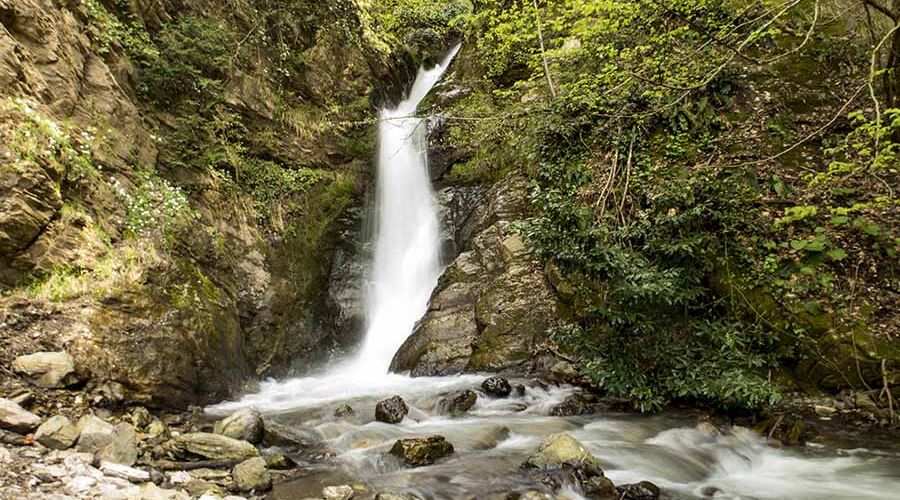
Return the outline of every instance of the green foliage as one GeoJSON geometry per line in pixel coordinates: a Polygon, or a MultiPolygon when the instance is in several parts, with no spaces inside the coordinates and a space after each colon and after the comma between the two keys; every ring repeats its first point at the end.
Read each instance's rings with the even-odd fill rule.
{"type": "Polygon", "coordinates": [[[227,74],[236,67],[239,55],[237,33],[229,24],[221,20],[189,15],[165,25],[156,38],[159,56],[144,68],[140,85],[142,93],[160,106],[174,106],[182,99],[202,109],[207,108],[222,99],[223,81],[227,74]]]}
{"type": "Polygon", "coordinates": [[[130,191],[113,178],[114,189],[125,205],[127,219],[125,223],[125,234],[132,237],[143,236],[162,239],[161,241],[171,246],[180,232],[199,219],[199,214],[192,209],[187,196],[181,188],[174,186],[168,181],[150,173],[141,173],[138,178],[134,189],[130,191]]]}
{"type": "MultiPolygon", "coordinates": [[[[108,55],[116,46],[121,46],[129,57],[135,62],[144,67],[150,67],[157,59],[159,54],[142,24],[130,13],[119,16],[111,12],[98,0],[82,0],[88,16],[87,31],[92,43],[93,48],[99,55],[108,55]]],[[[120,11],[127,12],[125,0],[117,0],[116,5],[120,11]]]]}
{"type": "Polygon", "coordinates": [[[274,162],[256,159],[252,159],[245,162],[239,172],[238,184],[253,197],[257,214],[264,219],[269,219],[273,208],[278,203],[302,193],[323,179],[326,174],[325,171],[305,168],[293,169],[286,168],[274,162]]]}
{"type": "Polygon", "coordinates": [[[364,10],[371,11],[375,31],[392,40],[391,46],[400,43],[413,53],[425,50],[432,51],[447,44],[447,37],[458,32],[458,25],[462,16],[472,11],[472,3],[467,0],[389,0],[371,3],[367,1],[364,10]]]}
{"type": "Polygon", "coordinates": [[[39,112],[32,102],[22,99],[0,103],[0,112],[14,112],[13,123],[18,123],[10,146],[17,158],[49,166],[50,170],[61,174],[68,182],[85,182],[99,177],[99,166],[93,162],[92,146],[98,139],[89,131],[74,133],[66,126],[39,112]]]}
{"type": "MultiPolygon", "coordinates": [[[[776,343],[784,332],[748,313],[734,283],[733,271],[765,265],[746,240],[748,235],[765,234],[772,226],[759,224],[759,188],[752,168],[721,169],[712,162],[731,123],[721,110],[731,107],[739,86],[730,71],[735,47],[764,53],[781,34],[761,10],[720,0],[644,1],[549,0],[540,2],[491,0],[481,3],[467,21],[468,39],[475,42],[486,88],[455,109],[477,116],[500,116],[504,119],[455,125],[460,144],[467,131],[474,136],[472,154],[450,176],[479,178],[471,173],[503,171],[517,164],[534,180],[533,203],[539,213],[521,228],[531,245],[543,258],[554,261],[576,288],[568,323],[555,337],[565,350],[587,361],[586,373],[611,393],[630,398],[642,411],[656,410],[672,399],[689,400],[723,408],[756,407],[776,400],[779,392],[767,376],[789,352],[776,343]],[[542,24],[545,50],[541,52],[537,22],[542,24]],[[554,89],[550,92],[545,63],[554,89]],[[471,168],[481,160],[485,167],[471,168]]],[[[815,262],[842,262],[847,252],[826,235],[813,235],[791,245],[805,269],[815,262]]],[[[769,123],[769,131],[788,141],[795,117],[783,111],[780,118],[769,123]]],[[[814,215],[799,205],[784,215],[780,228],[814,215]]],[[[828,276],[819,273],[816,282],[827,282],[828,276]]]]}

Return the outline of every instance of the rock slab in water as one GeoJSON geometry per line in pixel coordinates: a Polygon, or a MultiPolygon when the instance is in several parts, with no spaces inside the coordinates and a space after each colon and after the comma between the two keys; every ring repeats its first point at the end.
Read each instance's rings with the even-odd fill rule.
{"type": "Polygon", "coordinates": [[[403,399],[399,396],[394,396],[377,403],[375,414],[376,421],[392,424],[400,423],[409,412],[409,408],[403,399]]]}
{"type": "Polygon", "coordinates": [[[513,389],[507,379],[500,377],[492,377],[485,380],[482,384],[482,388],[487,395],[497,398],[504,398],[509,396],[513,389]]]}
{"type": "Polygon", "coordinates": [[[35,384],[47,388],[63,388],[78,382],[75,372],[75,362],[71,355],[66,352],[39,352],[16,358],[12,363],[12,367],[15,372],[29,377],[35,384]]]}
{"type": "Polygon", "coordinates": [[[115,437],[116,431],[114,426],[93,415],[85,415],[78,421],[77,426],[79,437],[77,443],[78,450],[83,452],[94,453],[99,451],[111,443],[115,437]]]}
{"type": "Polygon", "coordinates": [[[449,393],[445,396],[442,405],[447,413],[453,416],[456,416],[466,412],[473,407],[477,400],[477,394],[471,390],[462,390],[449,393]]]}
{"type": "Polygon", "coordinates": [[[643,481],[635,484],[622,485],[616,488],[620,500],[656,500],[660,494],[660,489],[654,484],[648,481],[643,481]]]}
{"type": "Polygon", "coordinates": [[[551,416],[562,416],[560,417],[585,415],[593,413],[593,406],[583,394],[574,394],[565,398],[563,402],[553,406],[550,411],[551,416]]]}
{"type": "Polygon", "coordinates": [[[555,434],[545,439],[539,447],[537,452],[529,457],[523,464],[523,468],[545,470],[550,470],[567,468],[580,470],[584,472],[583,476],[603,476],[603,472],[598,461],[580,441],[566,434],[555,434]]]}
{"type": "Polygon", "coordinates": [[[230,416],[217,423],[214,428],[214,433],[256,444],[262,441],[264,433],[264,425],[262,417],[259,411],[254,408],[244,408],[234,413],[230,416]]]}
{"type": "Polygon", "coordinates": [[[454,453],[453,445],[441,436],[432,436],[423,438],[406,438],[398,440],[391,449],[390,453],[402,459],[406,465],[415,467],[431,465],[438,460],[446,457],[454,453]]]}
{"type": "Polygon", "coordinates": [[[169,447],[175,454],[183,457],[189,454],[195,455],[212,460],[241,460],[256,457],[259,453],[255,446],[248,442],[217,434],[207,433],[188,433],[180,435],[169,441],[169,447]]]}
{"type": "Polygon", "coordinates": [[[347,485],[343,485],[339,486],[330,486],[323,489],[322,493],[325,500],[349,500],[354,496],[355,492],[351,486],[347,485]]]}
{"type": "Polygon", "coordinates": [[[354,409],[348,404],[345,404],[338,407],[334,412],[334,416],[339,418],[345,416],[350,415],[355,413],[354,409]]]}
{"type": "Polygon", "coordinates": [[[255,457],[244,461],[235,466],[232,471],[232,475],[236,487],[242,491],[263,491],[272,487],[272,478],[266,466],[265,460],[261,457],[255,457]]]}
{"type": "Polygon", "coordinates": [[[0,398],[0,428],[10,430],[22,434],[26,434],[35,430],[41,423],[41,418],[26,410],[16,403],[8,399],[0,398]]]}
{"type": "Polygon", "coordinates": [[[45,447],[57,450],[64,450],[73,446],[78,439],[80,434],[78,429],[66,416],[58,415],[49,419],[39,426],[35,434],[35,440],[45,447]]]}

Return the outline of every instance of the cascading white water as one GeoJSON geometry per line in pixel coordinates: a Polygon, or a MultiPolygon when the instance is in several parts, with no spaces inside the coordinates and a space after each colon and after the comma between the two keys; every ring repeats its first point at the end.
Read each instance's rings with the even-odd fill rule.
{"type": "Polygon", "coordinates": [[[368,325],[364,343],[357,359],[345,368],[359,375],[385,374],[394,354],[411,332],[416,322],[426,312],[428,301],[440,274],[440,231],[436,207],[427,167],[427,145],[424,120],[415,117],[417,107],[448,68],[458,50],[458,45],[434,68],[420,70],[408,96],[393,109],[385,109],[380,112],[379,135],[376,243],[372,276],[366,303],[368,325]]]}
{"type": "MultiPolygon", "coordinates": [[[[275,500],[318,496],[324,487],[363,479],[373,491],[398,491],[436,499],[472,498],[535,487],[519,466],[548,434],[567,432],[583,442],[602,462],[607,475],[617,484],[649,479],[665,489],[667,498],[776,499],[892,499],[900,485],[900,449],[893,444],[883,450],[862,449],[852,439],[845,448],[837,443],[781,450],[767,446],[765,440],[740,427],[719,435],[705,426],[695,427],[695,416],[674,412],[653,417],[602,413],[583,417],[565,418],[550,416],[550,408],[577,390],[573,387],[530,387],[522,394],[503,399],[480,398],[465,416],[453,417],[439,411],[438,395],[479,386],[484,377],[476,375],[412,378],[387,372],[390,360],[424,312],[440,271],[438,249],[439,228],[427,168],[423,122],[413,117],[418,105],[446,70],[457,50],[453,50],[435,69],[421,70],[408,96],[397,108],[381,112],[378,170],[377,243],[367,307],[369,324],[364,345],[357,357],[318,376],[261,382],[260,391],[207,409],[219,417],[242,407],[254,406],[266,414],[267,424],[283,425],[332,449],[350,478],[334,477],[334,462],[314,465],[308,476],[275,488],[275,500]],[[443,435],[456,447],[454,456],[430,467],[406,470],[384,459],[397,438],[443,435]],[[410,405],[409,417],[397,426],[372,421],[377,400],[399,393],[410,405]],[[336,418],[333,410],[340,404],[352,404],[355,414],[336,418]]],[[[582,498],[568,492],[558,498],[582,498]]]]}

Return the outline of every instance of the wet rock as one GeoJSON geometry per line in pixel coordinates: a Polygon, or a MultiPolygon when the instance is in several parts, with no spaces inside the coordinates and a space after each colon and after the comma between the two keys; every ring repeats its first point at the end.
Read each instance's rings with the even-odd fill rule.
{"type": "Polygon", "coordinates": [[[234,467],[232,473],[235,485],[240,491],[261,491],[268,490],[272,485],[272,478],[266,466],[265,460],[261,457],[255,457],[244,461],[234,467]]]}
{"type": "Polygon", "coordinates": [[[111,443],[115,437],[116,431],[114,426],[93,415],[85,415],[78,421],[77,425],[79,436],[77,443],[77,449],[83,452],[94,453],[99,451],[111,443]]]}
{"type": "Polygon", "coordinates": [[[264,456],[268,469],[283,470],[288,470],[293,468],[297,465],[292,459],[281,453],[272,453],[264,456]]]}
{"type": "Polygon", "coordinates": [[[485,450],[495,448],[501,442],[509,438],[510,434],[509,428],[504,426],[495,426],[493,427],[473,429],[469,434],[470,439],[474,442],[473,448],[477,450],[485,450]]]}
{"type": "Polygon", "coordinates": [[[526,393],[526,388],[524,384],[518,384],[513,387],[513,391],[517,397],[524,397],[526,393]]]}
{"type": "Polygon", "coordinates": [[[591,402],[587,400],[587,398],[580,394],[574,394],[565,398],[563,402],[553,406],[550,411],[550,415],[563,417],[570,416],[586,415],[593,413],[593,408],[591,402]]]}
{"type": "Polygon", "coordinates": [[[152,421],[152,417],[150,413],[146,408],[142,407],[136,407],[132,409],[130,415],[130,419],[135,428],[139,429],[143,429],[149,425],[152,421]]]}
{"type": "Polygon", "coordinates": [[[339,418],[344,416],[351,415],[355,413],[354,409],[348,404],[345,404],[338,407],[334,412],[334,416],[339,418]]]}
{"type": "Polygon", "coordinates": [[[602,476],[603,472],[598,461],[580,441],[566,434],[556,434],[545,439],[541,444],[537,452],[529,457],[522,466],[528,469],[549,470],[567,468],[581,470],[584,477],[602,476]]]}
{"type": "Polygon", "coordinates": [[[500,377],[492,377],[485,380],[482,384],[482,388],[487,395],[497,398],[504,398],[510,395],[512,388],[507,379],[500,377]]]}
{"type": "Polygon", "coordinates": [[[45,447],[57,450],[64,450],[70,448],[77,440],[79,436],[78,428],[65,416],[58,415],[49,419],[39,426],[35,434],[35,440],[45,447]]]}
{"type": "Polygon", "coordinates": [[[23,434],[29,433],[35,430],[41,423],[41,418],[26,410],[14,402],[0,397],[0,428],[23,434]]]}
{"type": "Polygon", "coordinates": [[[453,416],[457,416],[466,412],[473,407],[477,400],[477,394],[471,390],[461,390],[452,392],[442,395],[440,405],[442,411],[453,416]]]}
{"type": "Polygon", "coordinates": [[[124,465],[116,463],[101,461],[99,468],[105,475],[115,477],[136,483],[148,482],[151,478],[149,472],[124,465]]]}
{"type": "Polygon", "coordinates": [[[129,466],[133,465],[136,461],[138,456],[137,437],[134,428],[128,423],[123,422],[118,424],[114,427],[114,434],[112,440],[97,453],[98,460],[129,466]]]}
{"type": "Polygon", "coordinates": [[[75,372],[75,362],[71,355],[66,352],[39,352],[16,358],[12,363],[12,367],[15,372],[29,377],[35,384],[47,388],[64,388],[78,382],[75,372]]]}
{"type": "Polygon", "coordinates": [[[230,416],[217,423],[214,429],[214,433],[256,444],[261,442],[264,434],[264,424],[260,412],[254,408],[243,408],[230,416]]]}
{"type": "Polygon", "coordinates": [[[768,438],[773,439],[785,445],[792,446],[802,444],[816,437],[818,433],[814,427],[801,419],[783,415],[781,416],[774,416],[759,423],[754,429],[759,434],[768,438]]]}
{"type": "Polygon", "coordinates": [[[398,440],[391,449],[390,453],[402,459],[406,465],[415,467],[431,465],[440,459],[453,454],[454,450],[453,446],[443,436],[432,436],[423,438],[406,438],[398,440]]]}
{"type": "Polygon", "coordinates": [[[394,396],[377,403],[375,414],[376,421],[392,424],[400,423],[409,412],[409,408],[403,399],[399,396],[394,396]]]}
{"type": "Polygon", "coordinates": [[[653,483],[645,481],[633,484],[623,485],[616,488],[619,494],[620,500],[656,500],[660,494],[660,489],[653,483]]]}
{"type": "Polygon", "coordinates": [[[528,182],[519,175],[511,175],[493,185],[471,213],[471,237],[466,238],[464,249],[444,271],[432,296],[429,310],[394,356],[391,365],[392,372],[408,372],[414,376],[448,375],[460,373],[499,372],[522,375],[544,373],[554,358],[539,348],[546,339],[548,328],[557,316],[559,298],[547,279],[543,268],[522,244],[522,240],[512,233],[510,222],[527,217],[531,207],[528,202],[528,182]]]}
{"type": "Polygon", "coordinates": [[[212,433],[188,433],[177,436],[168,442],[168,448],[177,455],[183,457],[191,454],[213,460],[235,460],[246,459],[258,456],[259,452],[251,443],[212,433]]]}
{"type": "Polygon", "coordinates": [[[612,481],[608,478],[601,476],[595,476],[588,479],[581,481],[581,489],[588,498],[599,500],[621,500],[621,496],[612,481]]]}
{"type": "Polygon", "coordinates": [[[351,486],[347,485],[343,485],[339,486],[330,486],[323,489],[322,493],[324,500],[349,500],[354,496],[355,492],[351,486]]]}

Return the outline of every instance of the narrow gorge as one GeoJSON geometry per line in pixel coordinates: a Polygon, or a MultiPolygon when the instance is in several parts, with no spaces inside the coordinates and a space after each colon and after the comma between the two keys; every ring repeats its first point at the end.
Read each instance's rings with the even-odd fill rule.
{"type": "Polygon", "coordinates": [[[898,257],[898,62],[900,4],[865,0],[766,1],[554,0],[336,0],[0,0],[0,499],[493,499],[892,498],[900,484],[900,379],[898,257]]]}

